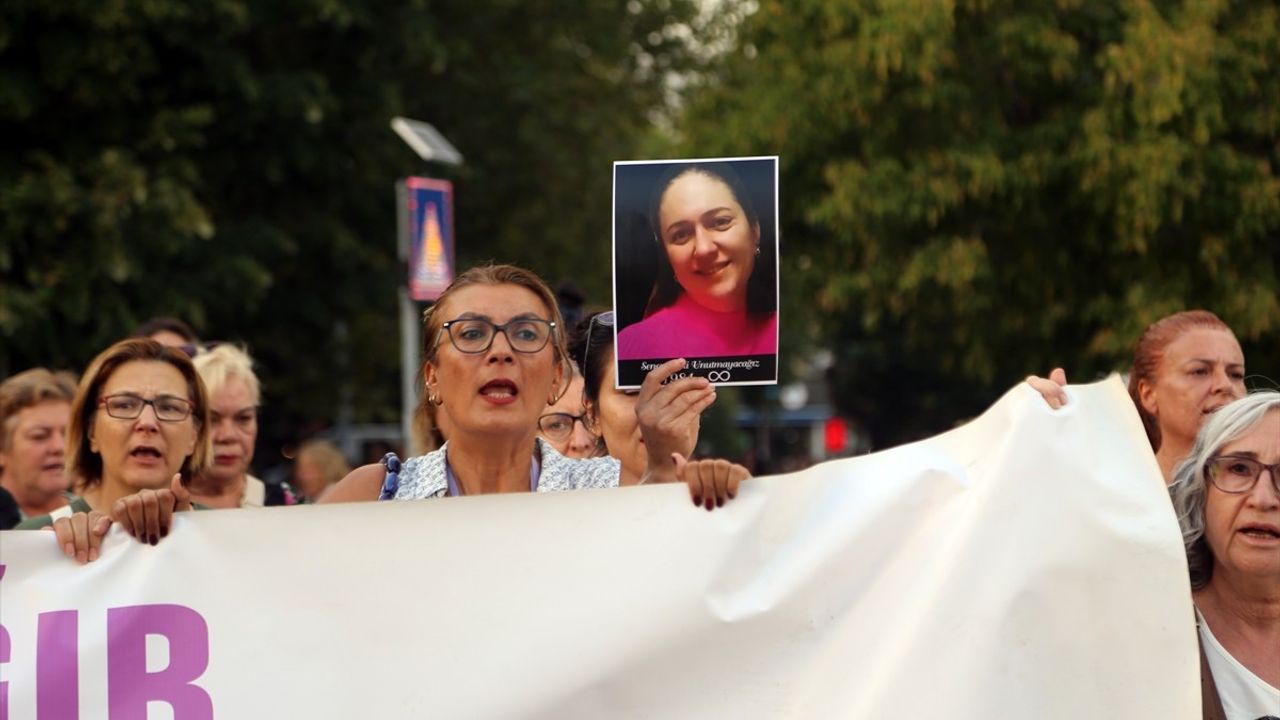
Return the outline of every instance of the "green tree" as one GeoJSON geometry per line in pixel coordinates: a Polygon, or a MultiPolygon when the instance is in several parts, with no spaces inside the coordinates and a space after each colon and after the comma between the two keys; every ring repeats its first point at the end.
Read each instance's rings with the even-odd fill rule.
{"type": "Polygon", "coordinates": [[[245,340],[261,364],[267,396],[264,431],[285,439],[332,419],[343,385],[353,388],[355,421],[395,420],[399,401],[394,198],[393,181],[425,170],[387,125],[396,114],[430,120],[466,155],[466,165],[448,173],[455,182],[459,265],[490,259],[525,263],[552,282],[569,275],[598,297],[608,297],[610,161],[629,156],[669,91],[668,78],[703,63],[678,28],[696,17],[693,0],[557,3],[548,0],[434,3],[423,0],[215,0],[205,3],[153,0],[111,2],[14,0],[0,8],[0,377],[33,365],[76,368],[150,315],[172,314],[188,319],[205,338],[245,340]]]}
{"type": "Polygon", "coordinates": [[[789,349],[812,343],[834,346],[836,402],[866,423],[877,446],[936,432],[981,409],[1026,374],[1063,364],[1081,381],[1126,364],[1142,327],[1171,311],[1201,306],[1218,312],[1241,338],[1253,370],[1277,379],[1280,341],[1280,9],[1273,2],[990,2],[875,2],[860,0],[767,1],[739,27],[741,44],[720,73],[690,95],[694,99],[676,123],[684,152],[703,156],[778,153],[781,157],[784,321],[789,349]]]}

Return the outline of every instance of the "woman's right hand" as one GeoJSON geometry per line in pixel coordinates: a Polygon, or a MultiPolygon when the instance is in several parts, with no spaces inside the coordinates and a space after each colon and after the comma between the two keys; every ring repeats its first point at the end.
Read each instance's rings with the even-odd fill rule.
{"type": "Polygon", "coordinates": [[[175,474],[172,479],[170,488],[161,490],[144,490],[117,500],[112,509],[113,516],[128,533],[140,541],[154,546],[167,535],[172,525],[173,512],[191,511],[190,493],[182,484],[180,474],[175,474]]]}
{"type": "Polygon", "coordinates": [[[670,482],[676,479],[671,458],[673,454],[690,455],[697,443],[701,413],[713,403],[716,397],[715,387],[704,377],[686,377],[665,381],[687,365],[685,359],[673,359],[653,369],[646,375],[638,395],[635,411],[649,460],[649,482],[670,482]]]}
{"type": "Polygon", "coordinates": [[[67,517],[59,518],[50,527],[44,528],[54,532],[59,546],[67,557],[81,564],[94,561],[99,557],[102,539],[110,528],[112,521],[110,517],[95,510],[88,513],[78,512],[67,517]]]}
{"type": "Polygon", "coordinates": [[[1049,406],[1053,409],[1059,409],[1067,403],[1067,396],[1063,388],[1067,383],[1065,372],[1062,368],[1054,368],[1047,379],[1033,375],[1026,377],[1026,383],[1039,392],[1049,406]]]}

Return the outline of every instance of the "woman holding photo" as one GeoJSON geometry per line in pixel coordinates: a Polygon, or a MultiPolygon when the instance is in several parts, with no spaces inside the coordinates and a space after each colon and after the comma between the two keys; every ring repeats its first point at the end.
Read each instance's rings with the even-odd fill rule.
{"type": "Polygon", "coordinates": [[[619,331],[617,354],[622,361],[678,357],[711,357],[769,355],[777,352],[776,283],[771,273],[754,272],[772,250],[771,243],[763,243],[760,218],[740,178],[727,163],[675,163],[658,181],[649,214],[653,237],[662,250],[660,269],[641,321],[619,331]]]}

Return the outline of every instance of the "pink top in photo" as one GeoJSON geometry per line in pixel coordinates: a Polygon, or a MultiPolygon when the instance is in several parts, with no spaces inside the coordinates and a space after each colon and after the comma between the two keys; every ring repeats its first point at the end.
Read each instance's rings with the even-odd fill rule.
{"type": "Polygon", "coordinates": [[[634,324],[619,330],[617,347],[618,359],[625,360],[769,355],[777,353],[777,315],[775,311],[765,314],[725,313],[709,310],[682,293],[675,303],[634,324]]]}

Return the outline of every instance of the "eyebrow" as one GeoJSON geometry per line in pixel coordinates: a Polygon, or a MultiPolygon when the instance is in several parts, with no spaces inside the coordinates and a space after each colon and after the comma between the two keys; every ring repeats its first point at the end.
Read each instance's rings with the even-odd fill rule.
{"type": "MultiPolygon", "coordinates": [[[[481,319],[496,324],[501,324],[495,322],[490,316],[483,314],[471,312],[465,312],[458,317],[457,320],[472,319],[481,319]]],[[[528,319],[545,320],[534,312],[525,312],[513,316],[508,319],[508,322],[519,320],[528,319]]]]}
{"type": "Polygon", "coordinates": [[[1209,364],[1211,365],[1220,363],[1220,362],[1228,367],[1237,367],[1244,368],[1244,363],[1229,361],[1225,362],[1210,358],[1190,358],[1187,362],[1195,362],[1209,364]]]}
{"type": "MultiPolygon", "coordinates": [[[[734,212],[733,208],[728,206],[720,206],[703,212],[698,216],[700,219],[723,211],[734,212]]],[[[689,223],[692,221],[681,219],[667,226],[666,231],[668,232],[680,225],[689,223]]]]}
{"type": "Polygon", "coordinates": [[[1218,456],[1221,457],[1230,457],[1245,458],[1254,460],[1258,460],[1258,453],[1253,451],[1243,450],[1238,451],[1225,452],[1218,456]]]}

